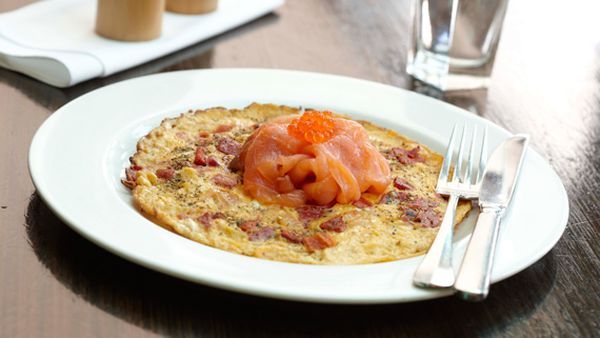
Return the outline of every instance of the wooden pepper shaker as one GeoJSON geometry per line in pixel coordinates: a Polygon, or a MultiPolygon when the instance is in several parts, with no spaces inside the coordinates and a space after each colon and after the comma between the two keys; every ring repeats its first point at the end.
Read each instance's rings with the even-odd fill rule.
{"type": "Polygon", "coordinates": [[[96,28],[96,33],[106,38],[125,41],[145,41],[154,39],[160,36],[162,25],[162,17],[165,6],[165,0],[98,0],[97,5],[96,28]]]}
{"type": "Polygon", "coordinates": [[[166,9],[169,11],[184,14],[203,14],[215,11],[217,8],[218,0],[167,0],[166,4],[166,9]]]}

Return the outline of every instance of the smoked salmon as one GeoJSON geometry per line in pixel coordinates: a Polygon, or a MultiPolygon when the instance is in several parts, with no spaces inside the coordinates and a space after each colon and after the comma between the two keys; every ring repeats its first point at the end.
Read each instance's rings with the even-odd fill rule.
{"type": "Polygon", "coordinates": [[[263,203],[297,207],[308,203],[320,205],[328,205],[336,202],[343,204],[351,203],[359,200],[364,192],[382,195],[391,183],[389,164],[381,153],[370,143],[368,135],[364,127],[355,121],[333,116],[329,113],[310,111],[299,117],[295,115],[281,116],[263,124],[249,137],[242,147],[238,158],[243,174],[243,186],[247,193],[263,203]]]}

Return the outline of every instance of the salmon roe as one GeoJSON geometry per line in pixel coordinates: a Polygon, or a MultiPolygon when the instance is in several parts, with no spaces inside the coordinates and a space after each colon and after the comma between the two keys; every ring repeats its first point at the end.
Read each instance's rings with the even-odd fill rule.
{"type": "Polygon", "coordinates": [[[291,121],[287,129],[289,134],[301,140],[304,140],[312,144],[325,142],[334,136],[335,126],[331,111],[325,111],[322,112],[313,110],[306,110],[302,116],[291,121]]]}

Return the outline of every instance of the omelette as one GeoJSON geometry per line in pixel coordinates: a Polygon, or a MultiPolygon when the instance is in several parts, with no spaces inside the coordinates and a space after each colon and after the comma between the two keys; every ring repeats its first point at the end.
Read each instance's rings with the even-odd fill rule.
{"type": "MultiPolygon", "coordinates": [[[[228,109],[220,107],[186,112],[175,118],[168,118],[139,141],[121,182],[131,189],[135,206],[147,217],[159,225],[196,242],[230,252],[264,259],[305,264],[365,264],[397,260],[425,253],[435,239],[448,200],[434,192],[442,157],[425,146],[370,122],[353,120],[343,115],[269,104],[254,103],[243,109],[228,109]]],[[[472,207],[470,201],[460,201],[454,223],[459,224],[472,207]]]]}

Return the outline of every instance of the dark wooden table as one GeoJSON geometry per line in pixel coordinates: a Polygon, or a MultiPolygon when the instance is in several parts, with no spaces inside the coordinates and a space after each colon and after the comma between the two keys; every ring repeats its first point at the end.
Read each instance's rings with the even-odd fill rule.
{"type": "MultiPolygon", "coordinates": [[[[54,337],[167,335],[171,336],[274,337],[491,336],[561,337],[576,336],[600,336],[600,155],[600,4],[594,1],[514,1],[510,4],[489,90],[461,92],[439,96],[513,131],[532,134],[532,146],[547,158],[563,180],[569,195],[571,211],[567,231],[553,250],[525,271],[493,286],[490,297],[483,303],[465,303],[453,297],[417,303],[379,306],[339,306],[296,303],[240,295],[189,283],[142,268],[107,252],[78,235],[56,217],[41,200],[30,181],[27,169],[27,155],[32,135],[42,122],[62,105],[91,90],[120,80],[150,73],[196,68],[241,67],[287,68],[339,74],[382,82],[404,88],[422,90],[404,72],[410,25],[409,0],[347,1],[290,0],[278,11],[218,37],[112,77],[91,81],[66,89],[54,88],[13,72],[0,69],[0,337],[54,337]]],[[[34,1],[30,0],[1,0],[0,13],[34,1]]]]}

